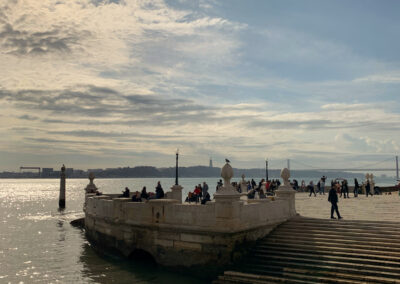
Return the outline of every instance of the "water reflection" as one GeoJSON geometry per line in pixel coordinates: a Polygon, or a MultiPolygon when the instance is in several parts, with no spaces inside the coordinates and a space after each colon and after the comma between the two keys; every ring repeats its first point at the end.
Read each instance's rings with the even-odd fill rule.
{"type": "Polygon", "coordinates": [[[82,274],[95,283],[122,283],[179,283],[208,283],[207,281],[198,279],[168,271],[164,268],[144,262],[131,260],[113,255],[107,255],[101,254],[87,242],[82,245],[82,252],[79,260],[83,266],[82,274]]]}

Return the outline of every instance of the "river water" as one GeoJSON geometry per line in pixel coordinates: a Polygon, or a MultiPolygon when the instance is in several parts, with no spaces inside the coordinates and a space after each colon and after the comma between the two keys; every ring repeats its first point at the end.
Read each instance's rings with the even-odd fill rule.
{"type": "MultiPolygon", "coordinates": [[[[83,216],[82,207],[84,199],[84,189],[89,181],[85,179],[67,179],[66,210],[58,211],[59,179],[1,179],[0,184],[0,283],[204,283],[204,281],[175,272],[171,272],[159,267],[153,267],[113,256],[99,255],[90,245],[86,239],[83,230],[70,226],[70,221],[83,216]]],[[[147,179],[96,179],[95,183],[103,193],[120,193],[127,185],[132,191],[139,190],[145,185],[149,191],[154,191],[157,181],[161,181],[165,191],[175,182],[173,178],[165,178],[157,179],[149,178],[147,179]]],[[[182,178],[179,183],[184,187],[183,196],[197,184],[206,181],[209,185],[211,195],[214,191],[218,178],[182,178]]]]}

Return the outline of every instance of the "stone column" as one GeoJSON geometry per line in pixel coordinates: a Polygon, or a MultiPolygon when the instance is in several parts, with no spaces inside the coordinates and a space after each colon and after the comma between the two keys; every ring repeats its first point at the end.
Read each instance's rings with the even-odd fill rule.
{"type": "Polygon", "coordinates": [[[233,187],[230,182],[230,181],[233,176],[233,170],[229,163],[226,163],[221,171],[221,176],[224,180],[224,185],[214,195],[215,203],[215,210],[217,226],[221,226],[221,228],[228,229],[231,231],[235,231],[238,228],[240,228],[240,206],[243,204],[240,200],[240,195],[233,187]]]}
{"type": "Polygon", "coordinates": [[[287,201],[288,209],[289,213],[289,217],[295,216],[297,213],[296,214],[295,201],[295,196],[296,192],[291,186],[289,180],[290,176],[290,172],[288,168],[284,168],[281,172],[281,176],[283,180],[283,185],[280,185],[279,189],[275,191],[276,197],[277,195],[277,200],[283,200],[287,201]]]}
{"type": "Polygon", "coordinates": [[[61,169],[60,180],[60,186],[59,203],[59,208],[65,208],[65,204],[66,194],[65,195],[66,189],[66,179],[65,170],[65,166],[63,165],[61,169]]]}
{"type": "Polygon", "coordinates": [[[182,186],[178,184],[179,185],[173,185],[171,188],[171,199],[173,199],[178,200],[178,201],[181,205],[182,201],[182,191],[183,187],[182,186]]]}

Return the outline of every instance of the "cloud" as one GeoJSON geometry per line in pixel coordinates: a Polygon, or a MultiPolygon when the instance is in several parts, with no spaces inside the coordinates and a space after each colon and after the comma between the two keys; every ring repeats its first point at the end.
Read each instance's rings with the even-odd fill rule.
{"type": "Polygon", "coordinates": [[[27,114],[19,116],[18,117],[19,119],[26,120],[31,120],[29,121],[33,120],[37,120],[38,118],[38,117],[30,115],[25,115],[27,114]]]}
{"type": "MultiPolygon", "coordinates": [[[[190,99],[172,98],[167,96],[155,95],[125,95],[114,89],[107,87],[103,87],[88,85],[77,85],[69,89],[59,90],[33,90],[33,89],[14,91],[8,90],[0,90],[0,98],[16,108],[38,114],[38,113],[47,114],[43,121],[49,123],[74,123],[78,124],[85,123],[89,124],[124,125],[157,125],[179,123],[180,125],[190,123],[201,123],[214,120],[218,112],[215,107],[196,103],[190,99]],[[61,120],[56,117],[69,115],[68,119],[61,120]],[[96,118],[96,120],[83,120],[82,117],[91,118],[96,118]],[[71,113],[75,116],[70,117],[71,113]],[[76,120],[75,117],[81,119],[76,120]]],[[[20,119],[28,119],[37,118],[37,116],[29,115],[21,115],[20,119]]]]}
{"type": "Polygon", "coordinates": [[[0,33],[1,45],[5,53],[9,53],[17,55],[40,55],[48,53],[71,53],[73,46],[79,46],[79,39],[82,37],[89,37],[91,33],[87,31],[78,33],[77,31],[69,30],[65,31],[60,27],[56,27],[49,31],[41,32],[32,32],[20,30],[16,30],[9,24],[4,24],[0,33]]]}
{"type": "Polygon", "coordinates": [[[368,110],[372,110],[374,107],[370,104],[351,104],[339,103],[335,103],[333,104],[326,104],[321,106],[322,109],[325,110],[364,110],[362,111],[368,110]]]}
{"type": "Polygon", "coordinates": [[[328,127],[330,128],[334,127],[333,121],[327,120],[328,119],[322,120],[314,119],[316,120],[291,120],[293,121],[287,120],[262,120],[264,121],[258,120],[249,122],[248,127],[255,127],[259,128],[266,127],[271,127],[275,129],[297,129],[301,128],[313,130],[318,130],[323,129],[328,127]]]}
{"type": "Polygon", "coordinates": [[[395,59],[389,64],[360,54],[346,41],[300,29],[296,26],[284,25],[270,17],[250,18],[231,3],[211,0],[191,1],[120,1],[102,0],[56,1],[48,0],[36,1],[20,0],[0,3],[0,104],[2,111],[0,123],[0,151],[20,152],[26,155],[68,153],[91,158],[87,160],[117,163],[129,160],[122,155],[131,155],[136,164],[151,161],[161,165],[166,162],[156,157],[166,157],[178,147],[190,158],[188,162],[196,164],[201,157],[211,155],[222,158],[228,155],[237,161],[258,161],[263,152],[273,159],[282,159],[286,156],[318,157],[340,153],[358,154],[360,150],[385,154],[398,148],[400,124],[397,81],[398,73],[395,59]],[[338,134],[341,142],[335,143],[334,138],[338,134]],[[357,137],[370,137],[361,140],[357,137]]]}

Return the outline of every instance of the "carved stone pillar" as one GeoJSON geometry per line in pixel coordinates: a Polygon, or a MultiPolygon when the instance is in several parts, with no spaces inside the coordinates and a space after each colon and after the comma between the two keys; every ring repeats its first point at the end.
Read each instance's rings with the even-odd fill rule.
{"type": "Polygon", "coordinates": [[[217,223],[226,228],[230,228],[231,230],[235,230],[235,228],[240,227],[240,207],[241,203],[240,198],[241,195],[234,189],[230,182],[230,181],[233,176],[233,169],[227,162],[221,170],[221,176],[224,181],[224,185],[215,193],[214,198],[216,203],[215,207],[215,211],[217,223]]]}
{"type": "Polygon", "coordinates": [[[283,180],[283,185],[280,185],[279,189],[275,191],[276,197],[277,195],[277,200],[283,200],[287,201],[288,206],[289,210],[289,214],[290,216],[294,216],[298,213],[296,213],[295,202],[295,196],[296,192],[292,187],[290,184],[289,180],[290,176],[290,172],[288,168],[284,168],[281,172],[281,176],[283,180]]]}

